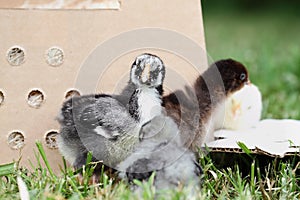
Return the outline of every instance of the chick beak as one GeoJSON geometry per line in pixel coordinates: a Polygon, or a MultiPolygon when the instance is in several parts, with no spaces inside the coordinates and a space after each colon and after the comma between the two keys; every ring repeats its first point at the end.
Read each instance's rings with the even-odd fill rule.
{"type": "Polygon", "coordinates": [[[245,85],[251,85],[251,81],[248,79],[246,83],[245,81],[245,85]]]}
{"type": "Polygon", "coordinates": [[[147,84],[148,81],[149,83],[150,75],[150,64],[145,64],[145,67],[142,73],[142,77],[141,81],[145,84],[147,84]]]}

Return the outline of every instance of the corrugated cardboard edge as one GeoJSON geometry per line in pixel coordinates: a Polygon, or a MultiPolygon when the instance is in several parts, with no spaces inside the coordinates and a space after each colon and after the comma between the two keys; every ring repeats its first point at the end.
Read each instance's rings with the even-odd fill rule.
{"type": "MultiPolygon", "coordinates": [[[[288,156],[295,156],[295,155],[300,157],[299,151],[300,151],[299,149],[294,152],[287,152],[281,155],[275,154],[270,153],[259,148],[254,148],[256,149],[250,149],[252,154],[263,155],[265,155],[271,157],[278,157],[282,158],[288,156]]],[[[207,146],[210,148],[210,152],[227,153],[233,153],[244,154],[245,152],[240,148],[234,148],[216,147],[211,147],[207,146]]]]}

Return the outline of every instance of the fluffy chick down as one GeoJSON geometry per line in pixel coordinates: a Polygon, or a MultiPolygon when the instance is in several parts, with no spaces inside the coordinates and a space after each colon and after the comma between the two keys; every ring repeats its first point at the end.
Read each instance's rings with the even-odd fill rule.
{"type": "Polygon", "coordinates": [[[185,147],[181,141],[179,130],[174,121],[169,117],[162,114],[152,119],[149,123],[145,124],[141,132],[140,136],[142,140],[131,155],[117,166],[117,170],[120,171],[119,177],[131,182],[135,179],[142,181],[147,180],[151,176],[152,172],[156,172],[154,184],[158,189],[167,189],[176,187],[180,185],[186,186],[190,184],[199,185],[200,181],[199,176],[201,173],[201,167],[196,163],[196,159],[193,153],[185,147]]]}

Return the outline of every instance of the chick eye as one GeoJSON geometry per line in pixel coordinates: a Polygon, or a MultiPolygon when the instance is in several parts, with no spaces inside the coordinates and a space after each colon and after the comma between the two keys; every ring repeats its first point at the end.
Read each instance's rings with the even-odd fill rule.
{"type": "Polygon", "coordinates": [[[244,74],[243,72],[240,76],[240,80],[243,80],[241,81],[245,80],[246,76],[245,72],[244,74]]]}

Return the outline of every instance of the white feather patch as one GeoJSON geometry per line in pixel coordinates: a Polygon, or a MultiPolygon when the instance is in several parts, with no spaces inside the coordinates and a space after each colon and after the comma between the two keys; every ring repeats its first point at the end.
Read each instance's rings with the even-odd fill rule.
{"type": "Polygon", "coordinates": [[[133,65],[131,71],[131,76],[130,74],[131,80],[131,82],[137,85],[138,84],[138,80],[136,79],[135,72],[137,68],[137,66],[135,65],[133,65]]]}
{"type": "Polygon", "coordinates": [[[162,112],[161,101],[160,96],[158,93],[158,91],[152,88],[143,87],[139,95],[138,102],[140,117],[140,123],[143,124],[147,122],[153,118],[154,117],[161,114],[162,112]]]}
{"type": "Polygon", "coordinates": [[[68,146],[68,142],[67,144],[60,135],[58,135],[57,142],[58,148],[60,152],[68,162],[72,165],[75,163],[77,155],[78,155],[76,149],[72,148],[73,147],[68,146]]]}
{"type": "Polygon", "coordinates": [[[162,73],[160,72],[158,75],[158,79],[157,77],[158,83],[156,83],[157,87],[158,85],[162,85],[163,77],[162,73]]]}
{"type": "Polygon", "coordinates": [[[120,135],[120,133],[116,131],[113,131],[109,133],[104,129],[100,126],[98,126],[93,130],[97,133],[95,134],[98,134],[108,139],[111,139],[119,135],[120,135]]]}
{"type": "Polygon", "coordinates": [[[255,85],[251,84],[252,85],[246,85],[240,90],[236,92],[229,97],[226,102],[226,108],[224,125],[223,127],[227,129],[238,130],[247,129],[256,126],[259,121],[261,117],[262,107],[262,99],[261,94],[259,90],[255,85]]]}

